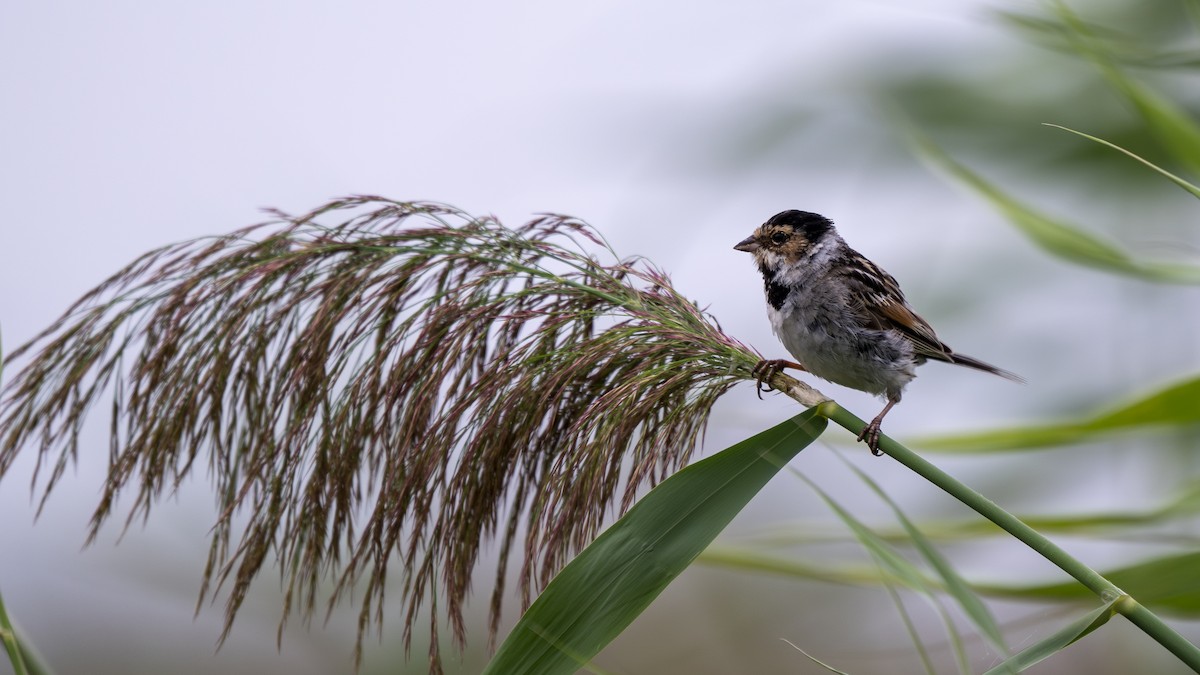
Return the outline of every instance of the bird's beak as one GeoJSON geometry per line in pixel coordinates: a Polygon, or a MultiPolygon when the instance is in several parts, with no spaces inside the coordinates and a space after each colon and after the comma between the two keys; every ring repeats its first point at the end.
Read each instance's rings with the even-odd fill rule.
{"type": "Polygon", "coordinates": [[[756,252],[760,248],[760,244],[757,241],[754,236],[750,236],[740,242],[734,246],[735,250],[752,253],[756,252]]]}

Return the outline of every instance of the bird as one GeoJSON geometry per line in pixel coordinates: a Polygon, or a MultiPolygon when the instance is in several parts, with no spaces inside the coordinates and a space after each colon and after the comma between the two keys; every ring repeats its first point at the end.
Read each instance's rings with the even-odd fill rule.
{"type": "Polygon", "coordinates": [[[878,448],[883,418],[900,401],[905,386],[916,377],[915,368],[932,359],[987,372],[1018,382],[1025,382],[1020,376],[956,352],[938,338],[932,327],[911,308],[894,277],[845,243],[829,218],[808,211],[784,210],[769,219],[733,248],[752,254],[763,279],[769,320],[774,333],[797,362],[781,359],[761,360],[754,369],[760,398],[764,385],[775,373],[787,367],[804,371],[830,382],[886,398],[884,409],[857,435],[877,457],[882,454],[878,448]]]}

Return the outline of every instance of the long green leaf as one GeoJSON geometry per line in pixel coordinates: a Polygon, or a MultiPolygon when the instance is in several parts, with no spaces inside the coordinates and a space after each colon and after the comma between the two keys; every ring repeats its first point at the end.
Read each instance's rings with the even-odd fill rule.
{"type": "MultiPolygon", "coordinates": [[[[1181,617],[1200,618],[1200,552],[1187,552],[1168,555],[1105,572],[1104,577],[1149,608],[1181,617]]],[[[726,547],[705,553],[702,560],[705,564],[777,574],[791,577],[860,586],[879,585],[883,580],[878,573],[866,568],[843,563],[821,566],[795,564],[787,557],[726,547]]],[[[1045,602],[1073,602],[1094,599],[1095,594],[1072,580],[1060,583],[1009,585],[975,583],[969,584],[976,593],[992,597],[1045,602]]],[[[927,588],[942,590],[942,582],[925,577],[920,583],[927,588]]]]}
{"type": "Polygon", "coordinates": [[[484,673],[496,675],[514,673],[545,675],[574,673],[628,626],[674,578],[688,566],[761,488],[795,455],[823,431],[827,421],[813,409],[682,470],[660,484],[565,567],[542,592],[498,650],[484,673]]]}
{"type": "Polygon", "coordinates": [[[1141,428],[1200,424],[1200,375],[1183,381],[1169,385],[1116,407],[1079,420],[1071,420],[1055,424],[997,429],[916,439],[912,444],[926,450],[957,453],[987,453],[1048,448],[1079,443],[1103,433],[1141,428]]]}
{"type": "Polygon", "coordinates": [[[1100,607],[1002,662],[988,671],[983,675],[998,675],[1002,673],[1019,672],[1032,666],[1061,651],[1105,624],[1116,613],[1111,602],[1100,607]]]}
{"type": "Polygon", "coordinates": [[[887,581],[911,588],[909,581],[885,570],[881,564],[871,567],[858,564],[839,564],[834,567],[809,564],[792,557],[777,554],[765,553],[759,549],[742,546],[717,544],[709,547],[697,559],[697,563],[744,572],[759,572],[851,586],[870,586],[883,582],[883,575],[887,575],[887,581]]]}
{"type": "MultiPolygon", "coordinates": [[[[1200,617],[1200,559],[1200,552],[1187,552],[1164,556],[1107,572],[1104,576],[1139,602],[1155,611],[1193,618],[1200,617]]],[[[1073,581],[1053,584],[1003,587],[998,586],[976,587],[981,591],[992,595],[1051,601],[1084,600],[1093,596],[1073,581]]]]}
{"type": "MultiPolygon", "coordinates": [[[[1143,540],[1200,548],[1200,535],[1178,532],[1146,531],[1153,526],[1182,518],[1192,517],[1200,512],[1200,480],[1186,483],[1168,498],[1153,506],[1140,510],[1102,511],[1073,514],[1051,515],[1032,513],[1016,515],[1026,524],[1042,533],[1054,533],[1103,539],[1120,537],[1123,541],[1135,536],[1143,540]]],[[[770,547],[822,544],[847,541],[848,534],[823,531],[829,526],[821,522],[809,521],[764,528],[750,539],[759,546],[770,547]]],[[[957,520],[925,520],[920,529],[927,539],[938,541],[966,540],[1003,535],[1004,531],[989,521],[975,519],[957,520]]],[[[887,541],[903,541],[910,538],[904,528],[876,527],[875,532],[887,541]]],[[[708,557],[711,548],[703,556],[708,557]]]]}
{"type": "Polygon", "coordinates": [[[1188,284],[1200,284],[1200,267],[1170,262],[1137,259],[1115,244],[1075,226],[1048,216],[1017,200],[949,156],[931,141],[917,132],[910,130],[910,136],[918,151],[931,162],[974,190],[988,201],[1033,242],[1048,252],[1066,260],[1085,266],[1157,282],[1188,284]]]}

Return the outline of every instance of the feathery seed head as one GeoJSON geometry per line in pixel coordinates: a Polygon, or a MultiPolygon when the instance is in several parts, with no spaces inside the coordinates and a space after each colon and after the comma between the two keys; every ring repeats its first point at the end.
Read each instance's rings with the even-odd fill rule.
{"type": "Polygon", "coordinates": [[[628,508],[638,488],[660,479],[688,460],[717,396],[750,373],[759,356],[722,332],[710,316],[675,290],[665,274],[643,259],[620,260],[592,228],[576,219],[545,214],[515,230],[438,204],[397,202],[364,195],[335,201],[301,217],[275,213],[276,220],[217,237],[167,246],[142,256],[82,298],[52,326],[9,357],[22,367],[0,392],[0,476],[4,476],[23,446],[39,447],[35,483],[47,498],[77,454],[85,414],[102,397],[112,397],[109,475],[92,521],[93,538],[123,492],[134,493],[127,526],[202,464],[209,467],[220,509],[201,599],[227,585],[227,629],[263,564],[279,563],[285,579],[285,605],[311,617],[322,582],[335,582],[330,604],[361,591],[360,630],[381,619],[386,573],[399,569],[408,641],[417,615],[427,607],[434,635],[443,612],[462,642],[462,610],[482,545],[495,538],[502,546],[491,613],[494,632],[513,544],[523,552],[520,579],[525,599],[595,534],[611,507],[628,508]]]}

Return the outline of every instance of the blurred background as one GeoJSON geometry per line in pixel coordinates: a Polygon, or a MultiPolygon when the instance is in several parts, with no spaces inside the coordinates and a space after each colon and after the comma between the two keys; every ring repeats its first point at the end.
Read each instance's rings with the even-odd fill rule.
{"type": "MultiPolygon", "coordinates": [[[[792,207],[832,217],[848,241],[899,279],[912,303],[954,348],[1026,376],[1028,386],[936,364],[924,367],[886,427],[898,439],[1082,417],[1200,371],[1200,290],[1194,285],[1156,283],[1070,264],[1035,245],[982,198],[924,158],[906,138],[914,128],[951,156],[1030,205],[1148,258],[1195,261],[1200,254],[1195,198],[1123,155],[1042,123],[1057,123],[1109,139],[1185,174],[1168,141],[1147,132],[1143,112],[1055,29],[1052,4],[955,0],[701,3],[674,1],[654,3],[451,2],[7,3],[0,11],[0,196],[7,208],[0,248],[0,327],[6,352],[29,340],[86,291],[151,247],[264,221],[263,206],[301,213],[333,197],[362,193],[447,203],[515,225],[544,211],[577,215],[602,231],[621,255],[643,254],[670,272],[677,287],[713,312],[725,330],[773,358],[785,355],[767,326],[759,273],[733,245],[769,216],[792,207]]],[[[0,588],[10,611],[49,663],[63,673],[350,672],[356,611],[346,606],[308,627],[293,619],[276,639],[281,607],[278,579],[264,574],[219,652],[222,606],[195,606],[214,513],[201,476],[125,532],[113,521],[95,545],[82,548],[107,461],[106,419],[97,411],[93,445],[42,511],[30,491],[32,452],[0,482],[0,588]]],[[[824,673],[786,641],[849,673],[919,672],[921,665],[885,590],[729,567],[712,558],[689,569],[595,664],[609,673],[824,673]]],[[[1010,510],[1025,514],[1145,513],[1195,485],[1195,425],[1143,434],[1104,435],[1054,451],[932,456],[935,462],[1010,510]]],[[[1080,16],[1118,51],[1122,67],[1185,111],[1199,105],[1195,5],[1181,0],[1076,3],[1080,16]]],[[[784,472],[717,542],[722,551],[754,550],[831,569],[870,562],[809,487],[784,472]]],[[[881,483],[913,518],[934,523],[970,518],[964,508],[885,459],[872,458],[844,432],[833,430],[792,463],[864,520],[889,527],[891,513],[838,459],[835,448],[881,483]]],[[[1032,672],[1183,672],[1183,665],[1120,620],[1032,672]]],[[[1195,519],[1163,519],[1138,532],[1063,537],[1067,549],[1101,571],[1194,545],[1195,519]]],[[[943,545],[971,581],[1028,584],[1062,579],[1050,565],[1017,543],[999,537],[943,545]]],[[[743,384],[718,404],[703,452],[714,452],[796,413],[793,401],[743,384]]],[[[993,605],[1013,648],[1029,644],[1074,614],[1059,605],[999,600],[993,605]]],[[[427,672],[419,637],[404,663],[399,609],[368,641],[363,672],[427,672]]],[[[447,662],[448,672],[477,673],[486,659],[486,586],[479,585],[468,652],[447,662]]],[[[937,613],[917,599],[909,603],[936,665],[953,673],[955,659],[937,613]]],[[[866,394],[813,382],[864,418],[882,405],[866,394]]],[[[972,670],[982,673],[997,657],[980,639],[966,638],[972,670]]],[[[1178,628],[1195,641],[1200,625],[1183,620],[1178,628]]]]}

